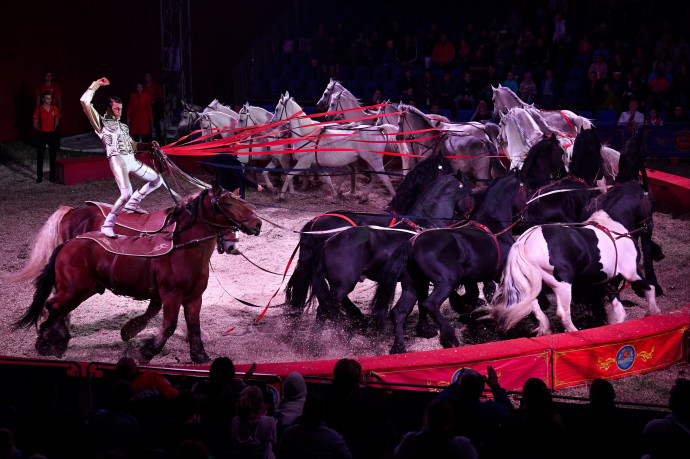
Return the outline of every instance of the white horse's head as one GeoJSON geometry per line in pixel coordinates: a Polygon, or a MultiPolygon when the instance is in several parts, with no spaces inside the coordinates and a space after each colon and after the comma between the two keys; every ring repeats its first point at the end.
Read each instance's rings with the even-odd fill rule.
{"type": "Polygon", "coordinates": [[[494,113],[497,118],[499,113],[501,112],[505,113],[510,109],[516,107],[524,108],[526,105],[512,90],[499,84],[497,88],[492,88],[493,95],[492,96],[492,100],[494,107],[494,113]]]}
{"type": "Polygon", "coordinates": [[[335,79],[331,78],[328,84],[321,97],[314,108],[320,113],[327,111],[329,105],[330,105],[333,94],[338,91],[338,87],[342,88],[342,85],[335,79]]]}

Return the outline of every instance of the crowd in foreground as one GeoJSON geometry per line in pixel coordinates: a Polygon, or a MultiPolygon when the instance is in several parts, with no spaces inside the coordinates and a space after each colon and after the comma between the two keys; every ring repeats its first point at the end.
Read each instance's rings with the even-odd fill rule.
{"type": "Polygon", "coordinates": [[[679,377],[669,394],[670,415],[648,422],[643,431],[631,431],[623,413],[616,407],[614,390],[610,383],[600,378],[591,382],[588,405],[581,406],[576,417],[564,422],[544,381],[536,378],[527,378],[517,408],[499,383],[496,371],[489,365],[486,377],[471,369],[463,369],[455,382],[433,397],[426,407],[419,431],[398,432],[387,392],[362,386],[362,368],[356,360],[342,359],[334,365],[333,383],[308,386],[297,371],[288,375],[283,383],[282,399],[274,406],[269,390],[251,380],[253,369],[242,379],[236,378],[234,365],[228,357],[217,358],[211,366],[208,379],[200,380],[189,389],[174,388],[159,372],[141,372],[132,358],[124,357],[117,363],[117,380],[110,389],[107,404],[92,412],[87,422],[56,406],[56,395],[45,383],[33,411],[16,413],[7,426],[0,424],[0,459],[89,457],[108,458],[494,458],[633,457],[658,458],[683,457],[690,440],[690,380],[679,377]],[[488,387],[491,397],[482,396],[488,387]]]}

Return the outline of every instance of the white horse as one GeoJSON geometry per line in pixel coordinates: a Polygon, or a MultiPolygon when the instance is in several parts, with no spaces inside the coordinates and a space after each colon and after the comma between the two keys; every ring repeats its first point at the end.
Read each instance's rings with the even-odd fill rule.
{"type": "MultiPolygon", "coordinates": [[[[387,142],[397,134],[397,128],[391,125],[373,126],[357,126],[341,128],[320,125],[302,114],[302,109],[287,92],[280,99],[271,122],[285,121],[281,125],[290,139],[296,139],[291,144],[294,150],[293,157],[297,162],[294,168],[300,171],[289,172],[278,199],[284,200],[284,193],[296,175],[315,164],[319,167],[333,168],[346,166],[361,158],[375,174],[375,178],[381,180],[388,190],[391,196],[395,195],[395,191],[383,167],[383,151],[390,152],[395,150],[394,144],[387,142]]],[[[331,188],[334,202],[338,201],[339,191],[335,189],[328,175],[321,174],[320,178],[331,188]]],[[[367,186],[360,198],[362,202],[366,202],[375,180],[372,180],[367,186]]],[[[401,143],[403,152],[407,151],[401,143]]]]}
{"type": "MultiPolygon", "coordinates": [[[[614,220],[603,210],[599,210],[590,216],[587,224],[568,226],[547,225],[535,226],[520,236],[510,250],[493,305],[493,314],[501,330],[505,331],[511,328],[531,312],[537,318],[539,325],[534,331],[539,335],[551,334],[551,329],[548,319],[542,310],[537,299],[543,283],[549,286],[556,296],[557,315],[568,333],[577,330],[572,321],[570,310],[573,283],[595,284],[608,282],[619,275],[632,284],[636,291],[643,291],[647,301],[648,315],[659,313],[654,288],[639,275],[637,261],[638,255],[636,243],[631,237],[618,237],[630,231],[619,222],[614,220]]],[[[617,296],[612,301],[612,312],[609,323],[619,323],[625,319],[626,313],[617,296]]]]}
{"type": "Polygon", "coordinates": [[[527,154],[531,147],[537,143],[543,136],[542,132],[529,114],[523,110],[518,108],[513,108],[503,115],[499,124],[499,133],[497,139],[497,145],[499,152],[503,152],[507,156],[510,161],[510,169],[520,169],[527,154]],[[526,116],[519,116],[526,113],[526,116]]]}
{"type": "Polygon", "coordinates": [[[575,136],[583,129],[591,129],[592,124],[590,120],[571,111],[565,110],[544,111],[538,109],[531,104],[527,104],[523,101],[509,88],[499,84],[498,88],[492,88],[493,94],[492,100],[495,114],[501,113],[506,114],[511,108],[518,107],[528,110],[533,117],[535,122],[539,124],[542,130],[552,132],[545,132],[546,135],[556,132],[568,134],[575,136]]]}

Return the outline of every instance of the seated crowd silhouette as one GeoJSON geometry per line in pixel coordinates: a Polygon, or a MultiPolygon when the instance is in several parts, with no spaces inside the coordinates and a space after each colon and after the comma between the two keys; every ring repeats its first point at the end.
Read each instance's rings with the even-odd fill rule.
{"type": "Polygon", "coordinates": [[[638,457],[653,458],[681,457],[690,441],[690,380],[678,378],[668,397],[671,413],[657,412],[640,417],[615,405],[615,391],[609,382],[599,378],[590,383],[589,404],[556,404],[543,380],[528,378],[517,401],[513,402],[500,384],[496,371],[488,365],[486,377],[471,369],[463,369],[455,381],[440,392],[403,391],[404,397],[391,396],[391,391],[363,386],[363,371],[357,360],[341,359],[334,366],[332,383],[307,383],[300,373],[290,373],[284,381],[281,400],[274,404],[271,392],[252,378],[253,369],[237,379],[233,362],[227,357],[216,358],[211,365],[208,378],[193,380],[191,387],[174,387],[156,371],[141,372],[132,358],[124,357],[118,362],[116,380],[109,389],[107,400],[92,410],[86,421],[69,409],[59,408],[50,381],[39,382],[35,409],[18,411],[0,419],[0,458],[288,458],[499,458],[638,457]]]}

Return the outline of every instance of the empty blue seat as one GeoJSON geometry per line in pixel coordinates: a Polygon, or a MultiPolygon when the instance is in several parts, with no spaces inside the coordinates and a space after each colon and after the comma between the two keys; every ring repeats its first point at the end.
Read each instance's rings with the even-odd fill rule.
{"type": "Polygon", "coordinates": [[[452,113],[450,109],[439,109],[439,113],[438,114],[447,118],[450,120],[453,118],[452,113]]]}
{"type": "Polygon", "coordinates": [[[469,122],[471,119],[474,112],[473,110],[469,109],[461,109],[457,111],[456,119],[460,122],[469,122]]]}
{"type": "Polygon", "coordinates": [[[397,66],[391,69],[391,80],[397,81],[401,80],[404,76],[405,75],[405,71],[406,70],[401,67],[397,66]]]}
{"type": "Polygon", "coordinates": [[[311,79],[307,81],[306,88],[306,96],[312,99],[319,99],[324,90],[324,85],[321,80],[317,79],[311,79]]]}
{"type": "Polygon", "coordinates": [[[616,124],[619,117],[616,111],[610,110],[598,110],[596,114],[596,124],[616,124]]]}
{"type": "Polygon", "coordinates": [[[362,88],[363,95],[362,99],[365,101],[369,101],[373,96],[376,90],[381,88],[380,83],[375,81],[372,80],[365,82],[362,88]]]}
{"type": "Polygon", "coordinates": [[[362,82],[358,80],[349,80],[344,83],[346,89],[350,91],[351,93],[357,97],[361,97],[362,89],[362,82]]]}
{"type": "Polygon", "coordinates": [[[258,77],[254,77],[251,83],[250,88],[250,94],[255,97],[260,97],[266,94],[269,86],[268,81],[264,78],[258,77]]]}
{"type": "Polygon", "coordinates": [[[269,88],[270,96],[273,97],[278,97],[278,95],[284,92],[287,88],[287,81],[283,78],[277,77],[270,80],[269,88]]]}
{"type": "Polygon", "coordinates": [[[382,90],[382,94],[384,99],[396,100],[400,98],[400,94],[398,88],[397,82],[389,81],[383,82],[382,90]]]}
{"type": "Polygon", "coordinates": [[[350,79],[352,78],[352,69],[350,66],[343,64],[339,64],[337,70],[337,77],[340,81],[350,79]]]}
{"type": "Polygon", "coordinates": [[[294,78],[289,80],[288,85],[288,89],[290,93],[293,97],[303,96],[306,91],[306,82],[303,80],[294,78]]]}
{"type": "Polygon", "coordinates": [[[360,82],[364,82],[369,80],[370,78],[370,74],[369,69],[365,66],[357,66],[354,70],[353,79],[359,80],[360,82]]]}
{"type": "Polygon", "coordinates": [[[659,117],[664,123],[667,122],[667,112],[664,110],[660,110],[659,113],[659,117]]]}
{"type": "Polygon", "coordinates": [[[315,107],[313,106],[304,106],[303,109],[306,114],[310,115],[314,113],[315,111],[315,107]]]}
{"type": "Polygon", "coordinates": [[[262,108],[272,113],[276,112],[275,111],[275,105],[270,105],[271,104],[267,105],[263,105],[262,108]]]}
{"type": "Polygon", "coordinates": [[[389,80],[388,70],[386,67],[382,66],[378,66],[373,69],[371,76],[371,79],[376,81],[383,82],[389,80]]]}
{"type": "Polygon", "coordinates": [[[591,111],[586,110],[582,110],[580,114],[581,116],[589,119],[593,119],[593,115],[591,111]]]}

